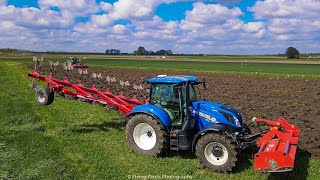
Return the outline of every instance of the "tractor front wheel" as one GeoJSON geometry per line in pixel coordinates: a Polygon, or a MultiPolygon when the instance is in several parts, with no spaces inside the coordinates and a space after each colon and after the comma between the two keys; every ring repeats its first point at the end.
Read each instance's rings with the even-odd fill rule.
{"type": "Polygon", "coordinates": [[[54,100],[54,92],[50,92],[50,91],[49,87],[45,86],[40,88],[39,87],[36,91],[35,98],[36,98],[36,102],[40,105],[44,106],[52,104],[52,103],[54,100]]]}
{"type": "Polygon", "coordinates": [[[237,152],[235,144],[230,141],[227,137],[221,134],[210,134],[212,133],[202,136],[198,141],[196,147],[196,155],[197,157],[200,161],[201,165],[213,171],[221,173],[226,173],[232,171],[232,170],[235,166],[237,159],[237,152]]]}
{"type": "Polygon", "coordinates": [[[126,138],[129,145],[132,150],[136,153],[144,155],[153,156],[157,157],[162,155],[167,152],[168,146],[168,140],[165,129],[164,129],[163,125],[159,123],[156,119],[151,116],[143,114],[138,114],[131,117],[128,122],[126,126],[126,138]]]}

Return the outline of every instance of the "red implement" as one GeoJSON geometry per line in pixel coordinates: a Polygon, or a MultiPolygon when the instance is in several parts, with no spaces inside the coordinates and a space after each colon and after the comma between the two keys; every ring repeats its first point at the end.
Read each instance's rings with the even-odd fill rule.
{"type": "Polygon", "coordinates": [[[259,123],[265,123],[270,126],[270,130],[265,134],[257,141],[257,145],[260,149],[259,152],[254,155],[254,169],[256,170],[268,172],[280,172],[289,171],[293,170],[296,151],[297,150],[298,138],[300,134],[300,130],[295,126],[288,123],[284,118],[279,118],[275,121],[261,119],[255,118],[255,121],[259,123]]]}
{"type": "Polygon", "coordinates": [[[50,91],[53,92],[58,92],[56,93],[62,92],[63,94],[89,101],[90,102],[94,102],[99,103],[104,105],[108,105],[114,107],[126,115],[130,113],[135,106],[145,104],[145,99],[143,102],[137,101],[136,97],[129,99],[131,98],[124,97],[122,93],[118,96],[117,96],[113,94],[108,90],[104,92],[100,91],[94,86],[90,88],[84,86],[80,83],[76,84],[73,84],[66,79],[62,80],[60,80],[56,79],[51,76],[46,77],[39,74],[39,73],[35,71],[30,73],[29,72],[28,76],[45,82],[49,84],[50,86],[50,91]],[[72,89],[74,91],[72,91],[68,89],[72,89]]]}
{"type": "Polygon", "coordinates": [[[78,64],[74,65],[73,64],[73,68],[87,68],[89,67],[84,65],[78,64]]]}

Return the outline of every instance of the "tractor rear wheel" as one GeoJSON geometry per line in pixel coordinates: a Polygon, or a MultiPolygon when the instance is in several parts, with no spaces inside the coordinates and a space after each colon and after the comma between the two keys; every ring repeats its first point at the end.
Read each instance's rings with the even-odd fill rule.
{"type": "Polygon", "coordinates": [[[128,122],[126,126],[126,138],[128,143],[133,152],[140,154],[157,157],[162,155],[166,153],[168,149],[168,138],[166,134],[165,128],[156,119],[151,116],[144,114],[138,114],[131,117],[128,122]]]}
{"type": "Polygon", "coordinates": [[[226,173],[232,171],[232,170],[235,166],[237,159],[237,154],[236,145],[230,141],[227,137],[221,134],[213,134],[209,133],[201,137],[198,141],[196,147],[196,155],[199,160],[201,165],[213,171],[221,173],[226,173]]]}
{"type": "Polygon", "coordinates": [[[36,102],[40,105],[44,106],[52,104],[52,103],[54,100],[54,92],[50,92],[50,91],[49,87],[45,86],[40,88],[39,87],[36,91],[35,98],[36,98],[36,102]]]}

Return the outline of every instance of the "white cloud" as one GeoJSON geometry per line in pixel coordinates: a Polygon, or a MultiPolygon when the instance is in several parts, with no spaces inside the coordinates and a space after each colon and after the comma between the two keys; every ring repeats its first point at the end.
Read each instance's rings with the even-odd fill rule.
{"type": "Polygon", "coordinates": [[[30,7],[32,8],[17,8],[13,6],[1,6],[0,9],[0,20],[5,21],[10,21],[16,25],[24,27],[35,28],[63,28],[68,26],[73,22],[73,18],[63,17],[61,13],[55,11],[49,10],[43,10],[36,8],[30,7]]]}
{"type": "Polygon", "coordinates": [[[113,4],[113,8],[114,7],[110,13],[110,16],[114,19],[124,19],[132,17],[139,17],[150,16],[153,12],[155,8],[155,7],[159,2],[156,0],[119,0],[113,4]]]}
{"type": "Polygon", "coordinates": [[[128,29],[127,27],[123,25],[117,24],[118,25],[114,25],[112,28],[112,32],[116,34],[125,34],[130,31],[128,29]]]}
{"type": "MultiPolygon", "coordinates": [[[[165,3],[168,4],[176,2],[196,2],[205,1],[203,0],[118,0],[113,4],[113,8],[110,12],[110,16],[114,19],[136,18],[151,17],[153,17],[155,9],[158,5],[165,3]]],[[[216,2],[229,5],[233,5],[238,3],[241,1],[239,0],[207,0],[207,2],[216,2]]]]}
{"type": "Polygon", "coordinates": [[[263,1],[257,1],[255,5],[252,7],[248,9],[254,12],[254,16],[258,19],[279,18],[295,17],[300,18],[319,18],[320,13],[319,9],[320,5],[320,1],[318,0],[267,0],[263,1]]]}
{"type": "Polygon", "coordinates": [[[133,24],[136,28],[136,32],[132,34],[139,40],[143,40],[157,42],[168,42],[168,40],[173,41],[177,40],[179,37],[179,23],[174,21],[164,22],[160,17],[156,16],[154,16],[151,20],[137,21],[133,21],[133,24]]]}
{"type": "Polygon", "coordinates": [[[106,12],[110,11],[113,7],[113,5],[109,3],[105,2],[102,1],[102,3],[101,1],[99,5],[101,6],[102,10],[106,12]]]}
{"type": "Polygon", "coordinates": [[[187,11],[185,20],[183,20],[181,24],[181,28],[187,30],[193,30],[201,28],[205,27],[203,26],[224,24],[226,23],[231,19],[233,19],[241,15],[242,15],[242,13],[240,9],[236,7],[231,9],[228,8],[219,4],[211,4],[207,5],[203,3],[195,3],[193,8],[191,11],[187,11]]]}
{"type": "Polygon", "coordinates": [[[62,14],[63,14],[66,16],[72,16],[70,17],[81,16],[85,16],[96,13],[100,11],[100,7],[95,1],[89,0],[38,0],[38,3],[41,9],[48,9],[51,7],[58,7],[62,14]]]}
{"type": "Polygon", "coordinates": [[[252,7],[248,9],[254,13],[255,18],[265,20],[268,28],[268,34],[271,39],[282,41],[299,41],[307,39],[312,39],[316,40],[319,36],[320,32],[319,24],[320,12],[319,8],[320,6],[320,1],[316,0],[267,0],[265,1],[259,1],[252,7]]]}
{"type": "Polygon", "coordinates": [[[7,0],[0,0],[0,6],[6,6],[7,4],[7,0]]]}
{"type": "Polygon", "coordinates": [[[237,4],[239,0],[224,1],[220,0],[214,0],[210,2],[220,2],[220,4],[209,4],[194,0],[120,0],[113,4],[102,2],[98,4],[94,1],[84,0],[38,0],[40,8],[17,8],[13,6],[3,6],[7,2],[0,0],[0,47],[13,47],[25,49],[40,50],[89,51],[103,51],[107,48],[115,48],[120,49],[124,52],[131,52],[139,46],[145,46],[147,50],[171,49],[175,52],[186,53],[274,53],[282,52],[287,46],[295,46],[303,52],[317,50],[320,46],[320,13],[317,9],[320,1],[304,0],[269,0],[256,2],[249,10],[253,12],[255,18],[253,22],[246,22],[242,19],[243,13],[237,6],[224,6],[237,4]],[[185,12],[186,18],[180,21],[172,21],[166,22],[155,14],[156,7],[163,3],[181,2],[194,1],[192,10],[185,12]],[[87,17],[88,21],[75,23],[76,17],[87,17]],[[128,21],[125,25],[115,23],[120,19],[128,21]],[[58,11],[51,10],[54,6],[58,11]]]}
{"type": "Polygon", "coordinates": [[[108,14],[105,14],[101,15],[92,15],[91,17],[91,21],[94,25],[101,26],[106,26],[111,25],[113,21],[108,14]]]}
{"type": "Polygon", "coordinates": [[[184,38],[179,42],[185,43],[198,44],[199,47],[204,46],[218,46],[224,44],[228,41],[237,41],[241,42],[241,40],[246,39],[247,41],[252,40],[259,39],[263,38],[266,32],[264,23],[260,22],[254,22],[244,23],[239,17],[243,14],[239,8],[228,8],[224,6],[217,4],[213,4],[195,3],[192,10],[186,12],[186,17],[183,21],[182,19],[180,27],[186,32],[184,38]]]}

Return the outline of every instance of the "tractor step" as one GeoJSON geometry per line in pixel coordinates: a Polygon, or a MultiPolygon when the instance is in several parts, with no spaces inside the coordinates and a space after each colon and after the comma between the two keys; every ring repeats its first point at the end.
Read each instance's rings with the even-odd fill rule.
{"type": "Polygon", "coordinates": [[[170,137],[170,150],[177,151],[179,151],[179,130],[175,130],[171,132],[170,137]]]}

